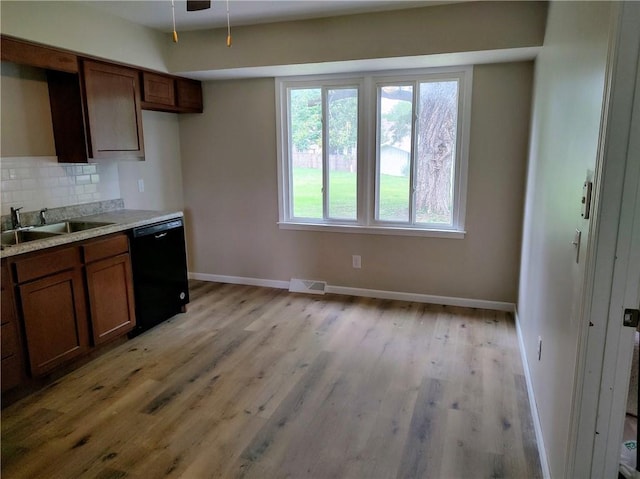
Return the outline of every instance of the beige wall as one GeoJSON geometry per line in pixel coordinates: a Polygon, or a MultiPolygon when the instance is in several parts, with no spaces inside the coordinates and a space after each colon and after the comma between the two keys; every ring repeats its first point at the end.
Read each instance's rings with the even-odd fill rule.
{"type": "Polygon", "coordinates": [[[183,188],[180,155],[179,121],[177,114],[151,111],[143,111],[143,123],[145,147],[145,161],[122,161],[118,163],[120,190],[125,203],[125,207],[130,209],[181,210],[183,206],[183,188]],[[144,180],[144,192],[140,192],[138,186],[138,179],[144,180]]]}
{"type": "Polygon", "coordinates": [[[179,118],[191,272],[280,280],[298,277],[324,280],[333,285],[511,302],[516,300],[524,177],[528,135],[532,62],[475,66],[469,168],[469,182],[466,225],[468,233],[464,240],[280,230],[277,225],[278,216],[276,168],[275,89],[273,79],[209,82],[204,85],[205,114],[179,118]],[[351,254],[362,255],[362,270],[351,268],[351,254]]]}
{"type": "Polygon", "coordinates": [[[546,2],[469,2],[403,10],[239,27],[233,27],[232,32],[234,41],[232,49],[225,46],[226,30],[181,32],[179,42],[168,49],[168,63],[171,71],[191,71],[274,65],[285,65],[321,62],[381,58],[539,46],[543,42],[547,7],[546,2]]]}
{"type": "Polygon", "coordinates": [[[165,59],[167,48],[171,45],[170,37],[166,34],[142,27],[78,2],[68,1],[13,1],[3,0],[0,4],[0,25],[3,34],[103,58],[162,71],[167,71],[165,59]]]}
{"type": "Polygon", "coordinates": [[[588,222],[581,218],[582,185],[588,175],[592,175],[596,165],[609,41],[612,4],[592,2],[553,2],[550,8],[545,43],[536,65],[533,110],[518,308],[520,324],[548,460],[552,478],[566,477],[570,420],[576,364],[585,257],[589,242],[588,222]],[[582,231],[580,262],[576,264],[576,251],[572,244],[576,228],[582,231]],[[543,342],[541,361],[537,356],[538,336],[543,342]]]}

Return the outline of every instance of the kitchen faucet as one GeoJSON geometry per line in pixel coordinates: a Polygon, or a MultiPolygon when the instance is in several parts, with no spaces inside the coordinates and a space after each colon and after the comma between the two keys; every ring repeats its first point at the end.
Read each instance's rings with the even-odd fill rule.
{"type": "Polygon", "coordinates": [[[11,207],[10,210],[11,217],[12,229],[17,229],[21,228],[20,214],[19,211],[23,208],[21,207],[17,208],[11,207]]]}
{"type": "Polygon", "coordinates": [[[39,211],[40,224],[42,225],[46,225],[47,222],[45,214],[48,210],[48,208],[44,208],[39,211]]]}

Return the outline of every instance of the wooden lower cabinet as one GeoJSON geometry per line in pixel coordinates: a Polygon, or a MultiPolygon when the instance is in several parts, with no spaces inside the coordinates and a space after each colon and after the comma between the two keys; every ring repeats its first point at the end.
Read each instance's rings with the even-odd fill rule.
{"type": "Polygon", "coordinates": [[[23,357],[22,344],[17,315],[12,284],[7,263],[4,260],[1,265],[2,275],[0,283],[1,295],[0,301],[1,309],[1,322],[0,331],[1,345],[0,349],[1,355],[1,374],[0,378],[2,392],[12,389],[22,383],[26,377],[23,357]]]}
{"type": "Polygon", "coordinates": [[[94,262],[86,266],[86,273],[91,319],[93,343],[96,345],[101,344],[130,331],[135,325],[135,312],[133,294],[132,273],[130,259],[128,254],[122,254],[117,256],[94,262]]]}
{"type": "Polygon", "coordinates": [[[41,376],[51,371],[61,364],[80,356],[88,350],[87,319],[82,276],[79,268],[65,271],[19,286],[29,360],[32,375],[41,376]]]}
{"type": "Polygon", "coordinates": [[[20,351],[25,351],[31,376],[35,378],[46,376],[61,366],[87,354],[92,348],[124,335],[135,326],[135,312],[132,274],[127,235],[122,233],[108,237],[76,243],[72,246],[25,255],[12,260],[11,265],[3,264],[2,329],[2,387],[4,391],[16,386],[27,377],[26,370],[20,351]],[[8,294],[15,290],[17,308],[9,309],[13,297],[8,294]],[[25,332],[23,337],[19,337],[21,329],[25,332]],[[14,275],[8,274],[10,265],[14,275]]]}

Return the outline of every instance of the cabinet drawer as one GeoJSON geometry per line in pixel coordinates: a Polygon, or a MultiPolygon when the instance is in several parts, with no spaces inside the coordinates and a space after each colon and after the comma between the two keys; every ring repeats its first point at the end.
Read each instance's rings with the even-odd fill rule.
{"type": "Polygon", "coordinates": [[[38,255],[20,261],[16,261],[15,265],[17,278],[18,283],[22,283],[70,269],[72,269],[80,265],[79,248],[73,247],[57,251],[38,255]]]}
{"type": "Polygon", "coordinates": [[[7,323],[2,325],[0,329],[1,343],[1,358],[4,359],[14,355],[18,352],[19,345],[16,327],[15,323],[7,323]]]}
{"type": "Polygon", "coordinates": [[[83,246],[85,263],[87,263],[129,252],[128,239],[125,234],[93,242],[83,246]]]}

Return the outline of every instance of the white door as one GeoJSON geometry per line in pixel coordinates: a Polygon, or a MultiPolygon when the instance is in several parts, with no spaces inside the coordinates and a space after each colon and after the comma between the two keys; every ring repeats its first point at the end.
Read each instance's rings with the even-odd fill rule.
{"type": "Polygon", "coordinates": [[[640,31],[640,3],[624,2],[618,34],[612,48],[616,53],[611,72],[609,96],[604,120],[599,196],[596,200],[594,242],[587,279],[588,300],[585,304],[585,332],[582,359],[577,375],[572,455],[566,477],[616,478],[617,475],[633,349],[635,328],[622,327],[624,310],[628,308],[640,308],[640,31]],[[605,334],[596,334],[588,325],[606,320],[605,334]]]}
{"type": "Polygon", "coordinates": [[[624,186],[622,192],[622,204],[612,290],[609,321],[618,325],[610,328],[611,339],[607,339],[603,369],[603,378],[600,390],[600,400],[596,430],[603,433],[597,435],[592,477],[617,477],[628,391],[636,327],[622,327],[623,316],[626,309],[640,309],[640,117],[640,63],[636,79],[635,97],[624,186]],[[608,422],[608,434],[605,434],[608,422]],[[601,461],[604,467],[600,468],[601,461]]]}

